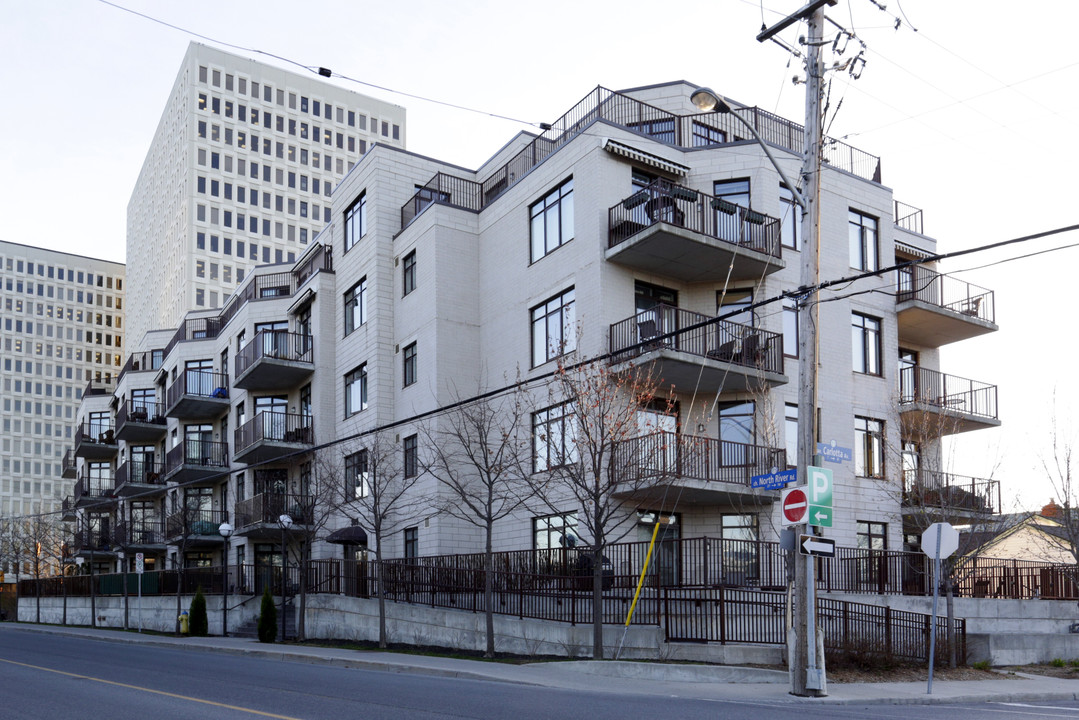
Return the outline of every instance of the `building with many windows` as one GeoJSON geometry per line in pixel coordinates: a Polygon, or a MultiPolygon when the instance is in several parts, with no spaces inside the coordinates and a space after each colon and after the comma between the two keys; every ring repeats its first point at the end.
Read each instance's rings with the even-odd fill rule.
{"type": "Polygon", "coordinates": [[[375,142],[403,148],[405,143],[405,109],[329,84],[318,78],[299,75],[192,42],[185,56],[128,204],[127,262],[131,270],[131,336],[139,342],[147,330],[177,326],[188,310],[221,308],[254,266],[296,261],[330,218],[331,194],[336,184],[375,142]]]}
{"type": "MultiPolygon", "coordinates": [[[[557,468],[575,460],[580,416],[572,398],[551,391],[550,378],[562,361],[596,359],[618,376],[646,370],[670,402],[637,407],[636,432],[615,447],[619,539],[649,539],[658,518],[665,518],[660,573],[672,582],[718,582],[750,585],[777,584],[759,552],[782,528],[777,490],[755,487],[752,478],[793,465],[796,431],[805,409],[798,406],[798,312],[815,311],[820,334],[819,437],[834,475],[834,519],[820,531],[841,545],[877,550],[909,548],[921,517],[1000,512],[997,483],[943,472],[942,437],[998,425],[995,385],[960,378],[940,366],[939,347],[996,330],[992,292],[939,273],[931,262],[884,268],[933,256],[937,242],[923,233],[920,211],[896,201],[881,180],[880,159],[837,141],[827,143],[822,172],[820,259],[823,280],[882,270],[822,296],[817,307],[801,308],[785,294],[799,286],[799,257],[810,244],[801,237],[793,197],[760,147],[733,116],[697,112],[688,98],[696,86],[677,82],[614,92],[598,87],[542,134],[521,133],[474,172],[379,143],[334,188],[329,226],[297,261],[250,271],[222,309],[194,311],[169,332],[151,333],[125,368],[111,398],[116,439],[112,486],[82,519],[84,528],[121,527],[121,545],[138,545],[160,562],[193,566],[219,564],[226,547],[215,533],[226,519],[235,527],[227,561],[241,573],[273,566],[277,516],[284,507],[305,534],[290,530],[289,544],[304,543],[316,559],[341,557],[327,539],[363,520],[358,504],[380,471],[417,479],[409,494],[421,508],[382,539],[387,558],[478,552],[484,547],[481,529],[444,509],[453,497],[429,472],[431,432],[447,422],[437,411],[475,393],[521,380],[529,382],[528,449],[521,462],[540,486],[558,482],[557,468]],[[706,538],[731,542],[706,568],[678,548],[678,541],[706,538]],[[339,484],[332,513],[323,513],[325,483],[339,484]]],[[[569,492],[551,492],[542,511],[527,502],[495,525],[496,550],[539,550],[590,544],[582,503],[569,492]]],[[[802,127],[759,108],[736,108],[771,143],[789,178],[798,176],[802,127]]],[[[869,587],[883,581],[875,568],[862,564],[853,571],[869,587]]],[[[631,565],[640,559],[628,553],[613,560],[631,565]]],[[[245,577],[235,586],[258,591],[245,577]]]]}
{"type": "MultiPolygon", "coordinates": [[[[120,372],[125,351],[124,264],[0,240],[0,296],[3,308],[0,332],[3,354],[0,364],[0,423],[0,517],[9,518],[26,514],[58,510],[68,484],[62,479],[75,471],[72,449],[78,429],[74,421],[85,389],[92,383],[111,384],[120,372]]],[[[100,434],[82,434],[87,443],[108,440],[100,434]]]]}

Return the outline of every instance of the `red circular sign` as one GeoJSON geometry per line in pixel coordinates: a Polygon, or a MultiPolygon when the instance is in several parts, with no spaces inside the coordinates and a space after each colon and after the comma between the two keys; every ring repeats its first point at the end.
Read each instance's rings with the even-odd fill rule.
{"type": "Polygon", "coordinates": [[[808,507],[807,497],[804,491],[796,488],[787,492],[782,502],[782,507],[785,519],[789,522],[794,523],[798,523],[805,517],[808,507]]]}

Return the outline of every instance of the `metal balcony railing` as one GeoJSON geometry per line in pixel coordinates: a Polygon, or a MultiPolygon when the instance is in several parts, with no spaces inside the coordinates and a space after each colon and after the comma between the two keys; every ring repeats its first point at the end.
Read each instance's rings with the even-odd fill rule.
{"type": "Polygon", "coordinates": [[[166,537],[171,539],[189,536],[212,536],[220,538],[219,531],[220,525],[228,520],[228,512],[224,510],[219,510],[192,508],[187,508],[174,511],[166,517],[166,537]]]}
{"type": "Polygon", "coordinates": [[[116,417],[116,424],[118,428],[129,422],[160,425],[163,433],[167,422],[164,403],[140,400],[127,400],[120,405],[116,417]]]}
{"type": "Polygon", "coordinates": [[[309,444],[313,443],[312,417],[304,414],[277,412],[261,412],[235,430],[234,437],[237,455],[241,453],[251,446],[260,441],[309,444]]]}
{"type": "Polygon", "coordinates": [[[193,465],[205,467],[223,468],[228,467],[229,462],[228,443],[189,438],[168,451],[165,466],[167,474],[184,465],[193,465]]]}
{"type": "Polygon", "coordinates": [[[282,330],[260,330],[238,353],[235,359],[236,378],[240,376],[250,367],[262,358],[269,358],[297,362],[312,363],[313,351],[313,338],[309,335],[298,334],[282,330]]]}
{"type": "Polygon", "coordinates": [[[900,228],[914,233],[923,234],[923,215],[921,209],[908,205],[897,200],[894,200],[894,224],[900,228]]]}
{"type": "Polygon", "coordinates": [[[115,476],[115,487],[119,488],[127,483],[157,485],[165,486],[164,478],[165,470],[162,463],[151,461],[136,457],[129,461],[122,464],[117,468],[115,476]]]}
{"type": "Polygon", "coordinates": [[[774,468],[786,469],[786,452],[782,449],[697,436],[689,436],[671,432],[658,432],[618,442],[614,447],[613,462],[621,481],[638,486],[642,479],[651,478],[672,480],[676,478],[731,483],[748,487],[752,476],[767,474],[774,468]]]}
{"type": "Polygon", "coordinates": [[[972,513],[997,514],[1001,512],[1001,486],[998,480],[978,478],[922,469],[904,471],[904,504],[909,507],[919,507],[927,509],[938,508],[953,511],[958,510],[972,513]]]}
{"type": "Polygon", "coordinates": [[[203,398],[217,398],[224,399],[228,398],[229,383],[228,374],[206,370],[184,370],[174,382],[167,389],[167,406],[172,407],[184,396],[191,396],[203,398]]]}
{"type": "Polygon", "coordinates": [[[918,265],[912,265],[897,270],[897,303],[915,300],[970,317],[989,322],[995,322],[995,310],[994,293],[989,290],[918,265]]]}
{"type": "Polygon", "coordinates": [[[257,524],[277,524],[280,516],[286,514],[292,518],[294,524],[311,524],[313,515],[314,501],[313,496],[293,494],[268,492],[258,494],[250,498],[239,501],[236,505],[235,515],[237,527],[242,528],[257,524]]]}
{"type": "Polygon", "coordinates": [[[997,420],[997,386],[946,374],[933,370],[916,366],[900,367],[900,406],[920,404],[938,408],[942,410],[997,420]]]}

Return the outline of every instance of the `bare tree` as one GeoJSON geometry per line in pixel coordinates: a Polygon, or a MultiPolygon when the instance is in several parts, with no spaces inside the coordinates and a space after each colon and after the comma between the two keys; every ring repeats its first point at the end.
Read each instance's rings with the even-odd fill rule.
{"type": "Polygon", "coordinates": [[[529,412],[522,390],[515,390],[509,394],[487,397],[462,405],[438,418],[436,426],[426,425],[421,429],[431,456],[425,468],[449,493],[438,505],[440,512],[480,528],[484,533],[484,592],[486,639],[485,657],[493,657],[495,651],[493,583],[494,566],[493,533],[495,524],[518,511],[532,499],[534,492],[529,482],[530,458],[529,412]]]}
{"type": "MultiPolygon", "coordinates": [[[[1079,459],[1075,454],[1076,445],[1070,423],[1054,412],[1055,419],[1050,433],[1048,451],[1040,456],[1042,468],[1051,485],[1055,503],[1060,509],[1053,519],[1061,525],[1054,533],[1046,533],[1044,537],[1051,554],[1057,557],[1064,555],[1071,559],[1069,576],[1072,582],[1079,585],[1079,484],[1079,468],[1075,464],[1079,459]]],[[[1054,399],[1053,406],[1055,411],[1057,406],[1054,399]]]]}
{"type": "Polygon", "coordinates": [[[384,542],[389,536],[415,521],[423,508],[422,499],[411,492],[420,480],[418,446],[408,450],[388,432],[375,432],[346,447],[350,450],[343,459],[340,475],[334,472],[331,465],[324,463],[325,481],[332,482],[335,476],[343,479],[339,486],[345,491],[340,507],[343,511],[358,518],[370,528],[375,546],[375,587],[379,610],[379,648],[387,648],[385,588],[384,542]]]}
{"type": "Polygon", "coordinates": [[[300,571],[299,596],[299,607],[297,619],[297,641],[306,640],[306,614],[308,581],[311,576],[312,547],[315,541],[326,534],[326,528],[337,515],[341,497],[339,477],[332,472],[322,472],[324,464],[315,456],[301,466],[301,475],[307,481],[302,484],[300,495],[283,496],[279,514],[288,514],[293,518],[294,524],[289,533],[302,542],[292,544],[292,552],[300,571]]]}
{"type": "Polygon", "coordinates": [[[60,548],[63,542],[62,532],[58,521],[55,516],[42,513],[39,505],[38,511],[23,518],[17,523],[15,531],[18,538],[17,542],[29,558],[31,572],[35,582],[36,612],[36,622],[41,623],[41,582],[43,578],[57,573],[59,565],[54,560],[61,552],[60,548]]]}
{"type": "Polygon", "coordinates": [[[600,659],[604,657],[603,632],[604,549],[624,538],[636,525],[636,517],[627,504],[644,489],[662,482],[675,465],[669,458],[679,452],[676,439],[663,433],[641,437],[640,412],[644,410],[665,415],[673,414],[673,399],[660,391],[660,385],[649,366],[627,366],[617,369],[602,361],[569,365],[561,361],[551,388],[553,399],[565,403],[567,423],[548,425],[550,431],[536,440],[545,456],[538,460],[537,469],[548,470],[532,477],[538,495],[554,509],[567,493],[580,507],[579,525],[591,538],[591,559],[593,622],[593,658],[600,659]]]}

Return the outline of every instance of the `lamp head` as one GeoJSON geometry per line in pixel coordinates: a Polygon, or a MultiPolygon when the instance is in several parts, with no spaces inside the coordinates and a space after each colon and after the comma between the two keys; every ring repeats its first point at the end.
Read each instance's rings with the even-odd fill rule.
{"type": "Polygon", "coordinates": [[[727,113],[731,112],[731,108],[725,101],[722,96],[707,87],[700,87],[692,93],[690,98],[692,103],[702,112],[710,112],[727,113]]]}
{"type": "Polygon", "coordinates": [[[234,530],[233,526],[227,522],[223,522],[219,528],[219,533],[223,538],[227,539],[233,534],[234,530]]]}
{"type": "Polygon", "coordinates": [[[282,529],[286,530],[290,529],[293,523],[293,519],[287,514],[283,514],[278,517],[278,522],[282,529]]]}

